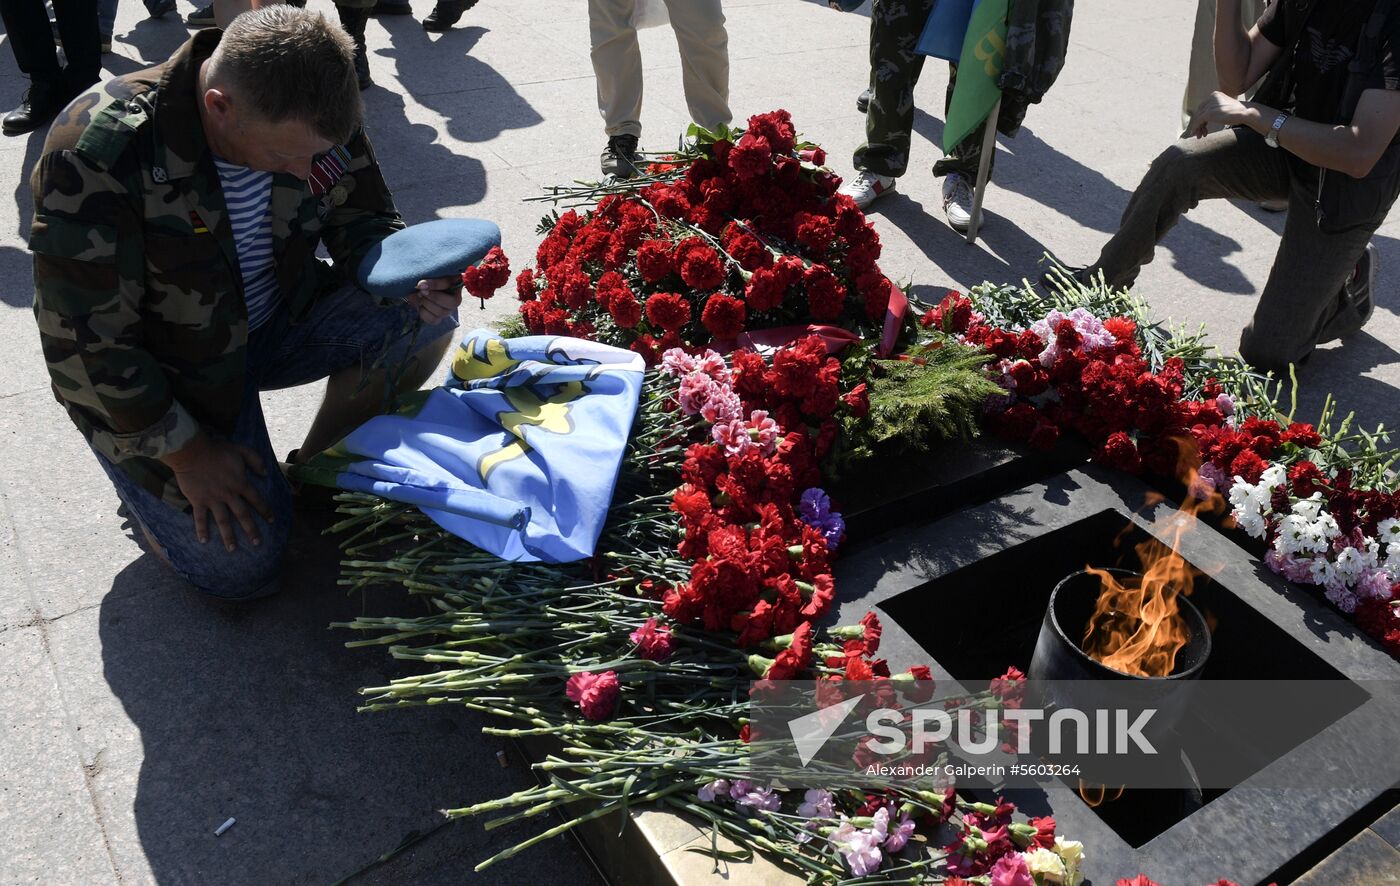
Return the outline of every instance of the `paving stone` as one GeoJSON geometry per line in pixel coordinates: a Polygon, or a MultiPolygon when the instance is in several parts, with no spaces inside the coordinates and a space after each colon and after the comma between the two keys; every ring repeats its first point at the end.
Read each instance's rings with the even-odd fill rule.
{"type": "Polygon", "coordinates": [[[101,883],[112,881],[114,872],[87,782],[101,761],[81,757],[73,739],[73,723],[48,658],[46,626],[17,627],[0,624],[0,737],[0,843],[5,847],[0,860],[0,884],[101,883]]]}

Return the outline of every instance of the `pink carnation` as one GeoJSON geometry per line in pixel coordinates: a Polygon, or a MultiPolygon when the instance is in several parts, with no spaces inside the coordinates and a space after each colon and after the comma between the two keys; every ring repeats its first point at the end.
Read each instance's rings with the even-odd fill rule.
{"type": "Polygon", "coordinates": [[[578,704],[581,711],[587,719],[595,721],[605,721],[613,715],[620,692],[620,686],[616,673],[611,670],[600,674],[584,671],[571,676],[567,682],[566,689],[567,697],[578,704]]]}
{"type": "Polygon", "coordinates": [[[742,413],[742,403],[739,396],[731,389],[711,381],[712,386],[710,394],[700,409],[700,414],[706,421],[716,424],[739,419],[742,413]]]}
{"type": "Polygon", "coordinates": [[[693,362],[693,370],[704,373],[719,383],[727,386],[732,384],[732,375],[722,356],[711,350],[707,350],[693,362]]]}
{"type": "Polygon", "coordinates": [[[669,628],[664,626],[658,626],[655,618],[649,618],[643,625],[629,635],[631,640],[637,647],[642,658],[653,661],[665,661],[673,652],[671,632],[669,628]]]}
{"type": "Polygon", "coordinates": [[[730,457],[738,457],[754,445],[749,432],[749,426],[739,419],[732,420],[716,423],[712,430],[712,436],[715,442],[724,448],[726,455],[730,457]]]}
{"type": "Polygon", "coordinates": [[[664,374],[676,377],[682,377],[696,370],[696,360],[680,348],[670,348],[661,355],[661,370],[664,374]]]}
{"type": "Polygon", "coordinates": [[[679,400],[682,411],[687,415],[697,415],[710,399],[718,387],[714,380],[707,375],[701,373],[691,372],[682,380],[679,391],[679,400]]]}
{"type": "Polygon", "coordinates": [[[765,455],[770,455],[775,450],[781,429],[776,421],[769,417],[768,412],[763,410],[755,410],[751,413],[747,428],[752,431],[751,438],[762,450],[765,455]]]}

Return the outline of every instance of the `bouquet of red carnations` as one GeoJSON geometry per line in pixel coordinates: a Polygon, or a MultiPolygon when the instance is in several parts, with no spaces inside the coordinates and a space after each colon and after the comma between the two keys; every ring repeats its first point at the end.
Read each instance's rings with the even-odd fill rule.
{"type": "Polygon", "coordinates": [[[693,127],[689,145],[656,164],[645,181],[577,192],[602,197],[582,214],[574,209],[545,218],[535,264],[516,277],[523,321],[532,333],[574,335],[634,349],[653,363],[670,347],[715,344],[730,346],[754,330],[827,324],[860,337],[893,338],[902,329],[904,296],[879,269],[880,239],[854,201],[836,192],[841,180],[824,167],[825,153],[817,146],[798,141],[789,113],[779,110],[749,118],[747,129],[710,132],[693,127]]]}

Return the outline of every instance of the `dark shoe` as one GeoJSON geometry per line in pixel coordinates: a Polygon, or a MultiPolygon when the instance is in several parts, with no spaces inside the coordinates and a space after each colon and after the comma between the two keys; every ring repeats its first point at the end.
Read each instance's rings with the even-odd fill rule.
{"type": "Polygon", "coordinates": [[[639,174],[640,160],[637,151],[638,137],[634,135],[624,134],[610,137],[601,157],[601,170],[603,175],[618,179],[630,179],[639,174]]]}
{"type": "Polygon", "coordinates": [[[1266,212],[1275,213],[1283,212],[1287,210],[1290,202],[1286,199],[1270,200],[1260,201],[1258,205],[1260,209],[1266,212]]]}
{"type": "Polygon", "coordinates": [[[856,102],[857,110],[862,114],[867,113],[872,94],[871,90],[867,88],[858,95],[856,102]]]}
{"type": "Polygon", "coordinates": [[[355,47],[354,67],[359,87],[362,91],[368,89],[372,84],[367,54],[365,30],[370,12],[369,8],[351,8],[343,6],[336,6],[342,26],[353,39],[355,47]]]}
{"type": "Polygon", "coordinates": [[[408,2],[393,3],[395,2],[377,2],[371,10],[371,15],[412,15],[412,9],[408,2]]]}
{"type": "Polygon", "coordinates": [[[154,2],[147,3],[148,17],[152,19],[158,19],[175,10],[176,6],[175,0],[154,0],[154,2]]]}
{"type": "Polygon", "coordinates": [[[7,136],[26,134],[47,124],[63,109],[67,102],[61,90],[40,84],[34,84],[26,91],[19,106],[7,113],[0,122],[0,130],[7,136]]]}
{"type": "Polygon", "coordinates": [[[448,31],[461,17],[466,11],[476,5],[477,0],[438,0],[433,11],[421,22],[425,30],[436,32],[448,31]]]}
{"type": "Polygon", "coordinates": [[[200,28],[214,26],[216,23],[213,2],[203,7],[197,9],[185,18],[185,22],[187,25],[200,28]]]}

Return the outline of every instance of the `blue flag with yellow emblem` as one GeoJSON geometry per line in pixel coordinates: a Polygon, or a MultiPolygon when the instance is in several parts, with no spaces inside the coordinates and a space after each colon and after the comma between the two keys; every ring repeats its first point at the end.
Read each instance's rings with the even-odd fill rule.
{"type": "Polygon", "coordinates": [[[421,394],[397,413],[371,419],[311,462],[307,480],[334,467],[334,485],[415,505],[448,532],[506,560],[566,562],[591,556],[608,513],[621,461],[639,401],[644,371],[643,359],[633,352],[585,340],[550,335],[504,339],[486,330],[475,330],[462,338],[446,384],[421,394]]]}

